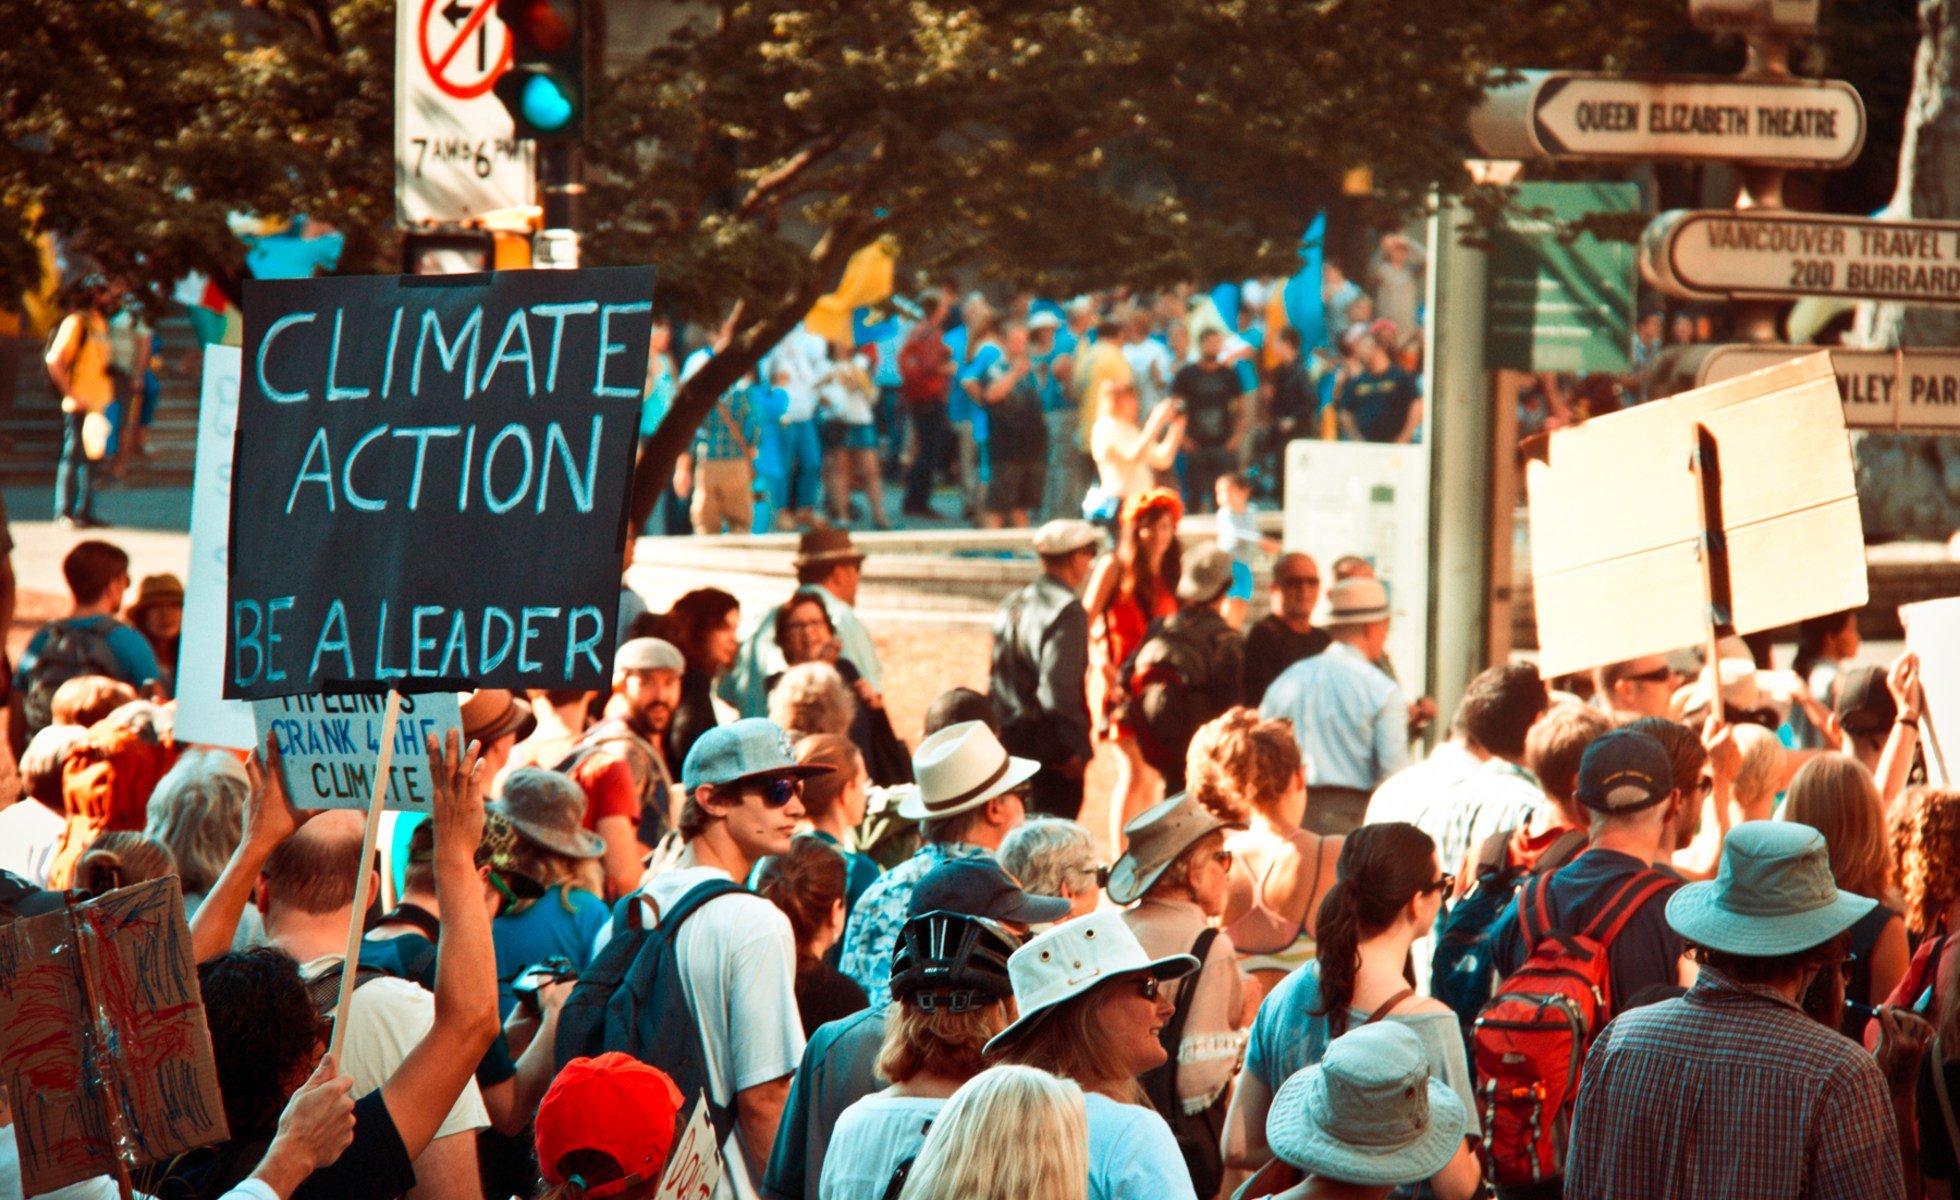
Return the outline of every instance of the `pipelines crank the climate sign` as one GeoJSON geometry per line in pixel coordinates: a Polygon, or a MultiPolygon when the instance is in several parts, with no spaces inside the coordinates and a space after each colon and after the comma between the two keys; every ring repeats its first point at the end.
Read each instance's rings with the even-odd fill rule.
{"type": "Polygon", "coordinates": [[[249,699],[350,690],[439,691],[474,687],[599,689],[609,682],[629,482],[649,351],[652,268],[419,277],[359,277],[248,283],[232,503],[225,694],[249,699]]]}

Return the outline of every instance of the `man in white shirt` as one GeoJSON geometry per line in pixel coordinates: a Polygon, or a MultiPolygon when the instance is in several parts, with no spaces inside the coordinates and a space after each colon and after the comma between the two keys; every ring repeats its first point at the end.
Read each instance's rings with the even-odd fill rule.
{"type": "MultiPolygon", "coordinates": [[[[363,812],[334,809],[311,818],[268,857],[256,890],[256,903],[264,915],[267,942],[299,962],[302,977],[310,982],[329,975],[337,981],[344,955],[361,861],[363,812]]],[[[382,1086],[435,1022],[434,997],[429,991],[407,980],[384,976],[360,984],[350,1006],[340,1065],[355,1080],[354,1093],[358,1098],[382,1086]]],[[[475,1133],[491,1124],[475,1080],[469,1081],[427,1148],[415,1160],[416,1187],[408,1194],[416,1200],[481,1200],[475,1133]]]]}
{"type": "MultiPolygon", "coordinates": [[[[734,1109],[734,1125],[723,1147],[726,1168],[714,1193],[717,1200],[760,1200],[756,1182],[761,1178],[804,1047],[802,1025],[794,992],[796,947],[789,919],[772,902],[741,890],[708,900],[678,928],[677,951],[686,999],[699,1031],[713,1104],[734,1109]]],[[[769,720],[747,719],[707,731],[694,743],[683,766],[684,802],[678,826],[685,846],[675,866],[648,877],[639,893],[644,927],[656,926],[661,912],[673,910],[695,889],[715,881],[745,881],[761,857],[787,852],[802,815],[801,779],[830,771],[826,766],[797,763],[787,735],[769,720]]],[[[610,925],[598,943],[609,941],[610,925]]]]}
{"type": "Polygon", "coordinates": [[[782,418],[786,474],[790,481],[790,494],[783,499],[785,509],[799,522],[809,524],[814,513],[820,480],[821,452],[816,425],[819,386],[831,369],[829,346],[824,338],[800,324],[773,349],[761,365],[762,378],[783,390],[789,402],[782,418]]]}

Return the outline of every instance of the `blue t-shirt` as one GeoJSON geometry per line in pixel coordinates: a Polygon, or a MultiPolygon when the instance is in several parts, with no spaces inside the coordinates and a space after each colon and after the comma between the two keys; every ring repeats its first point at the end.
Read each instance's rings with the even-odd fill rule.
{"type": "Polygon", "coordinates": [[[984,404],[976,403],[964,385],[970,381],[984,389],[986,378],[994,365],[1002,360],[1004,355],[1000,346],[991,342],[983,343],[972,351],[971,357],[965,357],[965,338],[961,335],[957,349],[953,345],[956,336],[950,333],[947,340],[961,366],[955,378],[953,391],[949,401],[949,419],[954,422],[971,421],[975,441],[983,443],[989,440],[989,412],[984,404]]]}
{"type": "MultiPolygon", "coordinates": [[[[1319,962],[1310,962],[1284,979],[1260,1006],[1249,1036],[1244,1069],[1266,1085],[1274,1094],[1293,1074],[1320,1061],[1331,1039],[1326,1015],[1316,1012],[1324,1005],[1319,986],[1319,962]]],[[[1432,1076],[1448,1084],[1464,1103],[1467,1113],[1479,1111],[1460,1026],[1454,1013],[1444,1012],[1404,1012],[1383,1017],[1404,1026],[1419,1037],[1428,1056],[1432,1076]]],[[[1348,1026],[1349,1031],[1367,1022],[1370,1012],[1350,1008],[1348,1026]]]]}
{"type": "Polygon", "coordinates": [[[609,909],[598,897],[577,888],[553,888],[521,914],[498,917],[492,924],[498,982],[500,1015],[507,1018],[515,1004],[512,983],[519,972],[552,956],[565,956],[581,972],[589,965],[592,948],[600,930],[609,922],[609,909]]]}
{"type": "Polygon", "coordinates": [[[1155,1111],[1146,1106],[1122,1104],[1097,1092],[1084,1091],[1087,1124],[1088,1174],[1088,1200],[1196,1200],[1187,1166],[1167,1124],[1155,1111]]]}
{"type": "Polygon", "coordinates": [[[159,667],[153,651],[140,632],[111,616],[97,615],[78,618],[68,618],[42,626],[32,636],[18,663],[13,679],[14,689],[24,692],[31,686],[33,669],[47,645],[51,624],[66,624],[82,630],[95,630],[107,625],[106,644],[117,668],[115,677],[139,689],[159,678],[159,667]]]}

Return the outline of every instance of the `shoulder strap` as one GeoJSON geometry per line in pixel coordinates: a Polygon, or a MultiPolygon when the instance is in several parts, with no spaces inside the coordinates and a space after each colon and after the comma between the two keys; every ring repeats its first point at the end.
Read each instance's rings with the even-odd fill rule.
{"type": "Polygon", "coordinates": [[[1410,987],[1405,987],[1391,996],[1375,1009],[1363,1024],[1372,1024],[1381,1020],[1390,1014],[1396,1006],[1414,994],[1414,989],[1410,987]]]}
{"type": "Polygon", "coordinates": [[[749,891],[745,886],[728,879],[713,879],[697,885],[682,896],[669,911],[658,913],[658,927],[671,937],[685,921],[697,911],[713,900],[727,894],[749,891]]]}
{"type": "MultiPolygon", "coordinates": [[[[1295,942],[1306,935],[1308,922],[1313,913],[1313,898],[1317,894],[1319,877],[1321,873],[1326,839],[1324,835],[1317,835],[1317,841],[1314,852],[1314,868],[1312,880],[1307,891],[1308,902],[1304,910],[1294,937],[1295,942]]],[[[1278,859],[1268,864],[1266,876],[1262,876],[1258,886],[1258,899],[1264,901],[1264,883],[1278,859]]]]}
{"type": "Polygon", "coordinates": [[[1160,1032],[1159,1039],[1168,1052],[1168,1059],[1164,1068],[1169,1096],[1175,1098],[1179,1071],[1178,1050],[1197,989],[1197,982],[1201,975],[1210,950],[1219,932],[1216,927],[1207,926],[1196,938],[1189,953],[1199,961],[1199,970],[1186,977],[1175,1002],[1172,1015],[1160,1032]]]}
{"type": "Polygon", "coordinates": [[[1603,947],[1608,946],[1645,903],[1676,880],[1658,871],[1647,869],[1630,876],[1597,913],[1582,931],[1582,936],[1588,937],[1603,947]]]}
{"type": "Polygon", "coordinates": [[[1479,847],[1474,860],[1473,879],[1489,871],[1495,871],[1506,865],[1509,831],[1499,830],[1489,835],[1479,847]]]}
{"type": "Polygon", "coordinates": [[[1562,835],[1539,857],[1536,868],[1539,872],[1550,873],[1564,866],[1589,846],[1589,836],[1584,830],[1572,829],[1562,835]]]}
{"type": "Polygon", "coordinates": [[[1936,1033],[1932,1040],[1930,1065],[1937,1098],[1951,1148],[1960,1152],[1960,1120],[1957,1120],[1946,1078],[1946,1061],[1940,1036],[1936,1033]]]}
{"type": "Polygon", "coordinates": [[[1524,955],[1530,955],[1538,942],[1550,927],[1548,901],[1552,872],[1546,872],[1536,877],[1518,897],[1518,916],[1524,955]]]}

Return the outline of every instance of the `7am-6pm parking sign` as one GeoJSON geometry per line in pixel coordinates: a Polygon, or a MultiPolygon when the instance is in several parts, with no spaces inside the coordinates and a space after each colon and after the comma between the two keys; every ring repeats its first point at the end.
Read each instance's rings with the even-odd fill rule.
{"type": "Polygon", "coordinates": [[[404,226],[470,220],[498,210],[535,202],[531,144],[514,136],[511,116],[491,90],[511,62],[511,35],[495,13],[495,0],[399,0],[397,7],[396,106],[396,186],[398,221],[404,226]]]}

